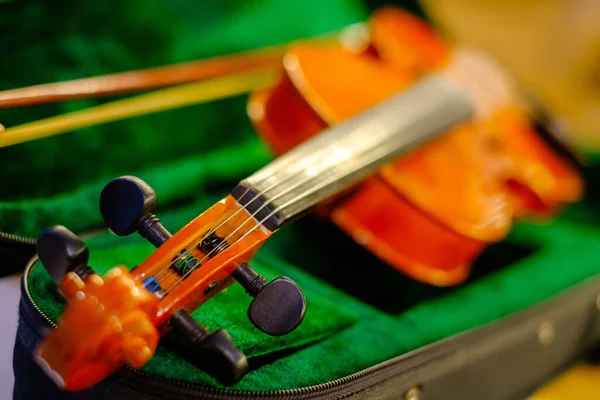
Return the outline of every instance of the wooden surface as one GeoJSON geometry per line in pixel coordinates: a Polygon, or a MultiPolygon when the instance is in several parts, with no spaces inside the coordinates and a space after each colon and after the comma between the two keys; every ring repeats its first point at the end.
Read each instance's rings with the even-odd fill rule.
{"type": "Polygon", "coordinates": [[[600,3],[596,0],[506,0],[502,1],[482,0],[420,0],[422,5],[447,37],[464,45],[472,46],[488,51],[509,68],[526,88],[536,91],[551,110],[574,129],[573,135],[576,142],[587,147],[600,148],[600,94],[598,77],[600,69],[600,25],[597,21],[600,10],[600,3]]]}
{"type": "Polygon", "coordinates": [[[590,400],[600,398],[600,365],[579,364],[573,367],[562,375],[542,388],[527,400],[590,400]]]}

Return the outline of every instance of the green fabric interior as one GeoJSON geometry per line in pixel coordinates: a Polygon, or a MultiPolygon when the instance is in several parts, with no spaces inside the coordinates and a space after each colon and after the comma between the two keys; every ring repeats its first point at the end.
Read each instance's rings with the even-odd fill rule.
{"type": "MultiPolygon", "coordinates": [[[[339,378],[434,342],[486,324],[543,301],[599,273],[600,266],[597,260],[597,244],[600,234],[597,228],[570,222],[570,216],[578,218],[593,209],[588,201],[573,209],[551,225],[524,224],[517,227],[507,241],[491,247],[476,263],[472,278],[466,284],[450,289],[433,288],[414,282],[391,270],[333,230],[326,221],[310,217],[277,233],[255,259],[254,267],[269,278],[284,274],[297,281],[305,292],[308,302],[306,319],[297,331],[287,336],[272,338],[257,331],[247,320],[245,312],[249,299],[237,285],[232,286],[193,314],[198,320],[212,328],[224,327],[249,358],[252,371],[232,389],[258,391],[295,388],[322,383],[339,378]],[[345,254],[335,251],[327,253],[314,247],[315,229],[321,230],[337,246],[351,250],[345,254]],[[336,277],[323,280],[317,277],[336,277]]],[[[92,265],[99,271],[104,271],[118,262],[133,266],[153,249],[135,236],[125,239],[105,233],[86,241],[92,254],[92,265]]],[[[218,383],[173,353],[161,348],[145,370],[162,377],[214,387],[221,387],[218,383]]],[[[52,282],[45,270],[38,265],[31,274],[30,283],[36,304],[52,319],[56,319],[62,307],[52,282]]],[[[197,210],[195,205],[164,213],[165,225],[175,228],[189,220],[197,210]]]]}
{"type": "MultiPolygon", "coordinates": [[[[476,263],[470,281],[456,288],[440,289],[416,283],[387,267],[325,221],[311,215],[278,232],[258,253],[253,267],[270,279],[285,274],[298,282],[308,298],[307,318],[296,332],[276,339],[260,333],[248,322],[245,313],[250,300],[236,284],[194,313],[196,318],[211,328],[225,327],[250,360],[252,371],[232,389],[257,391],[295,388],[330,381],[442,339],[488,323],[536,304],[599,273],[597,257],[599,195],[591,189],[585,201],[569,210],[555,223],[520,224],[506,241],[491,247],[476,263]]],[[[101,187],[115,176],[129,174],[140,176],[154,187],[161,203],[157,213],[170,231],[175,231],[230,190],[237,181],[272,159],[265,145],[258,140],[245,115],[245,97],[240,97],[113,123],[0,150],[3,184],[0,188],[0,231],[32,235],[53,224],[62,224],[79,233],[102,226],[97,204],[101,187]]],[[[365,18],[369,8],[357,0],[251,1],[212,2],[204,4],[182,0],[167,2],[137,1],[59,1],[51,5],[41,0],[0,3],[0,49],[4,62],[0,63],[0,89],[150,66],[242,50],[330,31],[365,18]]],[[[138,265],[153,249],[137,236],[123,238],[105,233],[86,240],[91,252],[91,263],[99,273],[117,264],[138,265]]],[[[217,382],[162,347],[145,370],[159,376],[217,388],[217,382]]],[[[0,111],[0,123],[9,126],[102,103],[105,98],[0,111]]],[[[38,265],[32,272],[29,282],[36,304],[55,321],[62,307],[47,272],[38,265]]],[[[599,187],[600,172],[595,165],[585,171],[589,188],[599,187]]]]}

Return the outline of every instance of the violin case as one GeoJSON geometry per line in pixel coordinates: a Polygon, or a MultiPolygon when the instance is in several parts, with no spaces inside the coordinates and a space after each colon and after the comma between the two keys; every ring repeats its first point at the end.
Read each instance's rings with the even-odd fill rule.
{"type": "MultiPolygon", "coordinates": [[[[104,231],[97,203],[102,186],[117,175],[137,175],[154,187],[159,197],[158,215],[166,227],[174,232],[235,187],[236,183],[270,161],[273,157],[254,131],[245,113],[246,97],[242,96],[88,128],[81,131],[0,149],[3,171],[0,189],[0,230],[17,236],[0,234],[1,267],[4,275],[24,269],[14,356],[15,399],[160,399],[296,399],[329,398],[376,399],[522,399],[573,362],[591,357],[600,338],[600,271],[598,215],[600,169],[593,156],[583,173],[589,190],[584,201],[566,210],[556,221],[520,223],[506,240],[490,247],[474,264],[471,276],[462,286],[438,288],[415,282],[376,259],[319,216],[309,215],[274,235],[258,253],[252,266],[268,279],[284,274],[299,283],[307,298],[307,312],[303,324],[288,336],[270,337],[256,330],[245,315],[250,300],[236,284],[191,314],[211,329],[225,328],[249,359],[251,372],[235,386],[227,388],[162,346],[144,369],[125,368],[88,391],[61,393],[31,358],[36,345],[58,319],[63,306],[52,280],[34,256],[33,238],[46,227],[61,223],[81,235],[91,252],[90,263],[100,274],[120,263],[133,268],[154,250],[142,237],[118,237],[104,231]]],[[[312,36],[365,20],[373,4],[350,0],[208,2],[94,1],[81,2],[62,0],[53,4],[41,0],[3,4],[0,19],[2,29],[0,75],[3,89],[203,58],[312,36]]],[[[107,99],[95,99],[0,111],[1,123],[10,126],[99,104],[107,99]]]]}

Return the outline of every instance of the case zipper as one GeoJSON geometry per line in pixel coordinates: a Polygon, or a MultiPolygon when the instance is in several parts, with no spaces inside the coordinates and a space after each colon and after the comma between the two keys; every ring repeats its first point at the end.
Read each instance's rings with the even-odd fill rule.
{"type": "MultiPolygon", "coordinates": [[[[296,389],[253,392],[210,388],[160,377],[126,366],[114,375],[116,379],[120,384],[133,388],[142,394],[161,397],[171,397],[184,396],[201,399],[227,400],[244,399],[266,400],[275,399],[297,400],[317,398],[340,398],[379,383],[398,374],[402,368],[402,361],[406,361],[406,357],[398,357],[387,361],[345,377],[325,383],[296,389]],[[396,364],[399,368],[395,368],[396,364]]],[[[38,263],[37,257],[33,257],[25,269],[22,280],[22,290],[25,295],[21,300],[21,308],[40,340],[44,337],[44,330],[56,327],[55,323],[49,319],[35,303],[31,295],[29,284],[29,277],[32,270],[38,263]]]]}
{"type": "Polygon", "coordinates": [[[3,244],[19,246],[30,246],[34,247],[36,243],[35,239],[23,237],[3,232],[0,232],[0,244],[3,244]]]}
{"type": "Polygon", "coordinates": [[[36,240],[31,238],[23,237],[3,232],[0,232],[0,260],[2,260],[0,271],[0,276],[6,276],[23,271],[23,267],[27,262],[36,252],[36,240]]]}

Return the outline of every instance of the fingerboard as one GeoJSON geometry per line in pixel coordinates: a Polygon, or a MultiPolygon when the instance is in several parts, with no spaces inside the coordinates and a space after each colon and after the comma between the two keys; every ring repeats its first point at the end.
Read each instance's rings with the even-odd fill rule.
{"type": "Polygon", "coordinates": [[[473,107],[468,95],[460,86],[444,76],[430,75],[404,91],[353,118],[331,127],[278,158],[243,181],[232,191],[232,195],[269,229],[273,230],[339,192],[375,173],[382,165],[410,151],[472,117],[473,107]]]}

